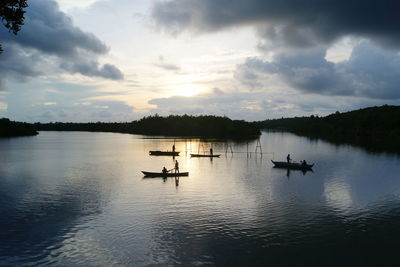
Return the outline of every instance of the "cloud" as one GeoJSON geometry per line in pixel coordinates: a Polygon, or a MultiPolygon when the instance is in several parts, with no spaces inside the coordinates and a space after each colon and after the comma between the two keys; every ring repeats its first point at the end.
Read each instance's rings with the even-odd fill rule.
{"type": "Polygon", "coordinates": [[[29,3],[26,14],[25,24],[20,32],[17,36],[11,35],[5,35],[4,41],[16,42],[25,47],[30,47],[47,54],[52,54],[65,57],[75,57],[79,55],[79,49],[96,54],[104,54],[108,52],[108,47],[93,34],[84,32],[73,24],[72,19],[60,10],[58,5],[55,1],[49,0],[37,0],[29,3]]]}
{"type": "Polygon", "coordinates": [[[42,69],[40,66],[43,61],[39,52],[31,50],[29,51],[24,51],[17,45],[11,45],[6,48],[4,52],[0,56],[0,84],[4,82],[3,80],[6,76],[11,75],[20,81],[26,81],[27,78],[31,77],[35,77],[43,74],[42,69]]]}
{"type": "Polygon", "coordinates": [[[151,112],[152,114],[157,113],[162,115],[177,114],[185,114],[198,115],[203,114],[220,116],[225,115],[233,119],[242,119],[251,121],[294,116],[327,115],[338,111],[342,112],[376,105],[391,104],[396,104],[396,100],[366,98],[350,96],[332,96],[328,97],[316,94],[307,95],[294,93],[288,90],[279,92],[258,91],[256,92],[235,92],[224,91],[216,88],[211,92],[191,97],[175,96],[164,98],[156,98],[149,101],[149,103],[156,106],[151,112]]]}
{"type": "Polygon", "coordinates": [[[159,56],[159,62],[155,64],[154,65],[162,69],[169,71],[180,71],[180,67],[176,65],[169,63],[164,62],[164,58],[163,56],[159,56]]]}
{"type": "Polygon", "coordinates": [[[124,77],[122,73],[119,69],[114,66],[110,64],[104,64],[103,66],[99,66],[99,63],[96,61],[85,60],[80,62],[65,62],[60,65],[61,68],[71,73],[79,73],[86,76],[95,77],[101,77],[114,80],[120,80],[124,77]]]}
{"type": "Polygon", "coordinates": [[[398,29],[400,25],[400,17],[398,13],[400,4],[397,0],[377,1],[351,0],[331,0],[323,1],[305,0],[301,1],[285,0],[204,0],[200,1],[194,0],[172,0],[156,2],[152,9],[152,17],[158,26],[174,33],[189,30],[196,32],[209,32],[237,26],[248,25],[256,26],[259,33],[264,39],[296,47],[306,47],[323,44],[329,44],[345,36],[356,36],[371,39],[383,45],[398,48],[400,44],[400,33],[398,29]]]}
{"type": "MultiPolygon", "coordinates": [[[[263,92],[225,92],[217,88],[215,88],[210,92],[190,97],[178,96],[174,96],[166,98],[156,98],[149,101],[149,104],[157,106],[151,112],[163,115],[175,114],[208,115],[225,115],[233,119],[260,120],[270,117],[271,118],[285,114],[299,107],[295,104],[287,104],[294,99],[292,98],[280,95],[273,95],[263,92]]],[[[299,114],[305,113],[302,110],[299,114]]],[[[316,106],[322,106],[320,104],[316,106]]]]}
{"type": "Polygon", "coordinates": [[[272,61],[264,61],[259,58],[248,58],[245,63],[238,66],[235,77],[244,84],[253,88],[258,87],[265,88],[269,80],[277,77],[291,87],[306,93],[312,93],[324,95],[344,95],[382,99],[400,99],[400,55],[389,51],[385,51],[367,42],[363,42],[355,46],[349,59],[338,63],[334,63],[326,60],[326,50],[322,49],[316,49],[293,53],[279,53],[275,55],[272,61]]]}
{"type": "Polygon", "coordinates": [[[172,64],[164,63],[158,63],[154,65],[165,70],[170,71],[179,71],[180,69],[180,67],[176,65],[172,64]]]}
{"type": "Polygon", "coordinates": [[[106,45],[93,34],[85,32],[74,25],[72,19],[60,10],[58,4],[52,0],[36,0],[30,2],[26,14],[25,24],[20,33],[16,36],[7,33],[6,29],[0,28],[0,42],[3,44],[5,51],[1,56],[0,71],[0,79],[4,79],[5,76],[11,74],[21,80],[31,77],[39,76],[54,70],[54,69],[67,71],[73,74],[78,73],[87,76],[118,80],[123,78],[122,72],[116,67],[110,64],[100,65],[98,58],[108,53],[109,49],[106,45]]]}

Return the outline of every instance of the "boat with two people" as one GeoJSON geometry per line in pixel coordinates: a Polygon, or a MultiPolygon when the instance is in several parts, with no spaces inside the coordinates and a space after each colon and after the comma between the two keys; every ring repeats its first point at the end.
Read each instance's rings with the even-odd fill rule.
{"type": "Polygon", "coordinates": [[[180,172],[179,169],[179,164],[178,160],[176,160],[174,168],[167,170],[165,166],[163,168],[161,172],[154,172],[142,171],[142,172],[145,176],[146,177],[162,177],[164,178],[169,177],[173,177],[188,176],[189,174],[189,172],[180,172]]]}
{"type": "Polygon", "coordinates": [[[312,170],[312,167],[315,165],[313,164],[308,164],[304,159],[301,163],[289,161],[291,162],[277,161],[275,161],[271,160],[271,161],[274,165],[274,167],[279,168],[291,169],[296,170],[304,170],[302,171],[312,170]]]}

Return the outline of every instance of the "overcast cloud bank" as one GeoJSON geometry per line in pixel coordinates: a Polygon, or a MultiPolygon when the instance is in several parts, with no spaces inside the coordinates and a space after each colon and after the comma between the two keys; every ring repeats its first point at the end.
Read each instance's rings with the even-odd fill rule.
{"type": "Polygon", "coordinates": [[[52,72],[56,69],[64,70],[72,74],[78,73],[90,77],[101,77],[107,79],[118,80],[123,79],[123,74],[118,68],[110,64],[101,65],[98,61],[99,57],[105,55],[109,52],[109,48],[93,34],[85,32],[74,25],[72,19],[60,10],[58,4],[52,0],[37,0],[30,1],[25,17],[25,24],[20,33],[16,36],[7,33],[7,30],[2,27],[0,30],[0,40],[5,50],[1,56],[0,67],[0,79],[3,80],[7,77],[13,77],[23,81],[28,78],[46,74],[52,72]]]}

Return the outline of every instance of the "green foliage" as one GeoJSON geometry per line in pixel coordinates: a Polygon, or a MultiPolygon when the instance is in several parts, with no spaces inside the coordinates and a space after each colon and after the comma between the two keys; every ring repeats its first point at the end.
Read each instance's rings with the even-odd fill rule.
{"type": "Polygon", "coordinates": [[[51,123],[43,124],[39,123],[35,124],[38,130],[73,131],[88,131],[115,132],[150,135],[173,136],[187,136],[213,138],[227,138],[242,139],[255,137],[260,135],[260,131],[256,125],[248,122],[236,120],[232,120],[226,117],[208,116],[191,116],[187,115],[179,116],[172,115],[164,117],[157,115],[145,117],[137,121],[126,123],[103,123],[99,122],[95,123],[51,123]]]}
{"type": "Polygon", "coordinates": [[[385,151],[400,152],[400,106],[390,106],[386,105],[379,107],[373,107],[342,113],[337,112],[325,117],[302,117],[268,120],[257,123],[260,128],[266,128],[287,131],[313,138],[321,138],[336,143],[346,143],[359,145],[374,151],[385,151]]]}
{"type": "Polygon", "coordinates": [[[38,133],[35,129],[32,124],[19,122],[10,121],[9,119],[5,118],[0,118],[0,137],[24,136],[28,136],[37,135],[38,133]]]}

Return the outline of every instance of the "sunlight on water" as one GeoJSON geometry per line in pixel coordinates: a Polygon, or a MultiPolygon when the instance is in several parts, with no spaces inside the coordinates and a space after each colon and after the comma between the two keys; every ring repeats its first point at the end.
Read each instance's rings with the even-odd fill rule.
{"type": "Polygon", "coordinates": [[[164,265],[238,266],[249,265],[304,265],[335,266],[354,263],[376,265],[383,256],[388,263],[396,259],[392,251],[400,235],[398,228],[400,221],[400,159],[396,156],[384,154],[369,154],[360,149],[348,146],[339,146],[281,133],[263,133],[260,140],[263,156],[255,155],[256,141],[239,143],[212,140],[151,138],[141,136],[105,133],[61,132],[41,132],[37,137],[5,139],[0,140],[0,212],[7,215],[0,220],[0,266],[26,265],[89,266],[127,265],[132,266],[164,265]],[[313,171],[305,172],[273,168],[271,160],[284,160],[289,152],[296,161],[305,160],[315,164],[313,171]],[[189,177],[172,178],[144,178],[141,171],[160,172],[163,166],[171,170],[174,166],[175,160],[179,161],[181,171],[189,171],[189,177]],[[150,156],[149,150],[171,150],[174,143],[180,157],[150,156]],[[214,154],[222,154],[219,158],[192,158],[189,153],[208,153],[212,146],[214,154]]]}

